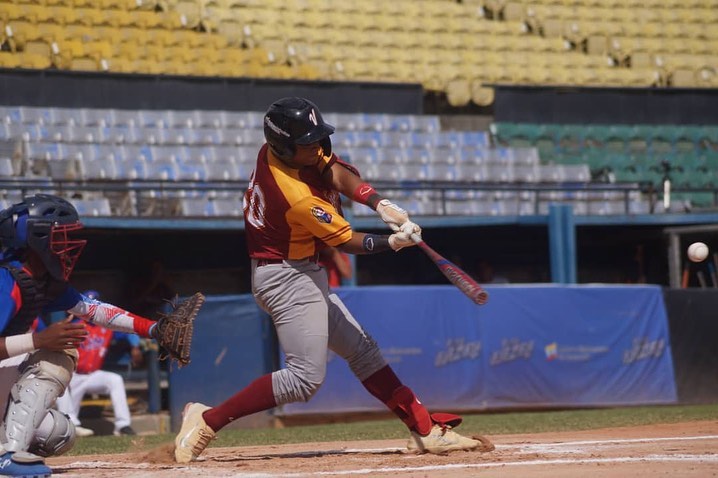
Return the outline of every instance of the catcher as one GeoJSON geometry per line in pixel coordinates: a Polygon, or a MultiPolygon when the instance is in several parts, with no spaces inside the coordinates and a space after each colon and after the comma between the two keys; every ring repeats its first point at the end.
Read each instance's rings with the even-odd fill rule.
{"type": "Polygon", "coordinates": [[[82,227],[77,211],[71,203],[57,196],[37,194],[0,212],[0,410],[5,412],[0,425],[0,476],[49,476],[53,473],[44,463],[43,457],[63,454],[72,447],[75,439],[74,425],[66,416],[53,409],[56,400],[65,390],[77,365],[77,347],[86,337],[85,325],[67,320],[55,323],[38,333],[30,333],[31,322],[41,314],[64,310],[78,318],[115,330],[156,339],[167,355],[182,365],[188,363],[193,320],[204,299],[200,293],[175,306],[175,310],[156,322],[133,314],[110,304],[88,298],[68,284],[68,279],[87,241],[70,237],[82,227]]]}

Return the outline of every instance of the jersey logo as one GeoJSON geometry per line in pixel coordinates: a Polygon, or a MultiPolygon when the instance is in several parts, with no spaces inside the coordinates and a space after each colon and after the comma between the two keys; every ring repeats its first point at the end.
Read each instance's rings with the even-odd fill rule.
{"type": "Polygon", "coordinates": [[[315,109],[311,109],[309,116],[310,121],[316,126],[318,125],[318,124],[315,111],[313,110],[315,109]]]}
{"type": "Polygon", "coordinates": [[[332,220],[332,215],[324,210],[324,209],[318,206],[312,206],[311,211],[312,215],[320,222],[329,224],[332,220]]]}

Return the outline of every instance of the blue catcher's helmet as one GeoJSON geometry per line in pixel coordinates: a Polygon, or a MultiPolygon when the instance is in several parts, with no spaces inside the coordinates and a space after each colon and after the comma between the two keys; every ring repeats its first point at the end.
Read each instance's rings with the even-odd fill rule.
{"type": "Polygon", "coordinates": [[[329,136],[336,130],[332,125],[325,123],[317,106],[309,100],[297,97],[287,97],[275,101],[269,108],[264,117],[264,136],[272,152],[280,159],[287,161],[292,159],[296,152],[295,145],[306,145],[319,142],[326,156],[331,155],[332,146],[329,136]]]}
{"type": "Polygon", "coordinates": [[[39,257],[51,276],[58,280],[67,281],[87,241],[70,239],[69,234],[82,228],[78,213],[72,204],[57,196],[45,194],[36,194],[0,212],[0,242],[3,260],[25,260],[28,250],[35,252],[39,257]]]}

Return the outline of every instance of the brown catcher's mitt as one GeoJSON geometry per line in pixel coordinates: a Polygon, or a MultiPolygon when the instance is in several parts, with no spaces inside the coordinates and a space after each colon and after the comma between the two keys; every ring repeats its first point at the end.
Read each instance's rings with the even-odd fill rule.
{"type": "Polygon", "coordinates": [[[193,323],[205,299],[204,295],[199,292],[180,302],[177,297],[170,303],[172,310],[167,314],[161,313],[152,334],[160,346],[160,360],[168,359],[177,361],[180,368],[190,362],[190,353],[193,330],[193,323]]]}

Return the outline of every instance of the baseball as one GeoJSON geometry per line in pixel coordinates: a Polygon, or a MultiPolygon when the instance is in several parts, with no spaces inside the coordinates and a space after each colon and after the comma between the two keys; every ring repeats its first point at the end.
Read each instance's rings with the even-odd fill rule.
{"type": "Polygon", "coordinates": [[[699,242],[695,242],[688,247],[687,254],[689,259],[693,262],[701,262],[707,258],[709,251],[708,247],[705,243],[699,242]]]}

